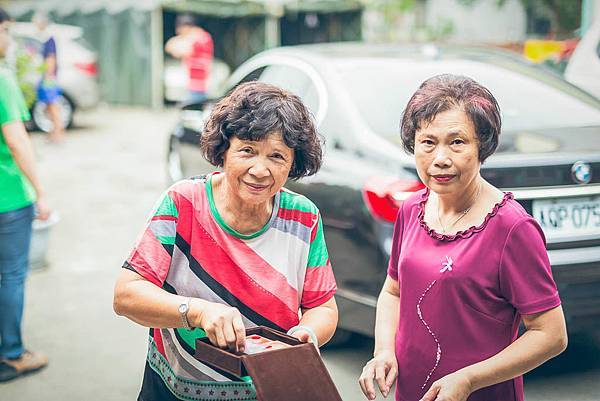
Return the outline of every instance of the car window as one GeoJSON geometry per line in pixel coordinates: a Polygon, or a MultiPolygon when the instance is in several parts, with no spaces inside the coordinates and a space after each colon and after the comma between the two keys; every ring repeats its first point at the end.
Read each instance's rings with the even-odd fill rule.
{"type": "Polygon", "coordinates": [[[43,46],[43,43],[35,38],[23,36],[17,36],[13,37],[21,50],[28,54],[32,54],[32,55],[40,53],[43,46]]]}
{"type": "Polygon", "coordinates": [[[317,110],[319,103],[318,93],[315,85],[311,81],[304,96],[301,98],[306,105],[311,113],[316,117],[317,110]]]}
{"type": "Polygon", "coordinates": [[[232,86],[229,89],[225,88],[226,90],[224,95],[226,95],[230,93],[239,85],[247,82],[256,81],[260,78],[266,67],[261,67],[254,70],[253,70],[232,86]]]}
{"type": "Polygon", "coordinates": [[[263,73],[266,67],[261,67],[254,70],[248,74],[237,83],[236,86],[247,82],[255,81],[259,79],[263,73]]]}
{"type": "Polygon", "coordinates": [[[260,82],[265,82],[289,91],[300,97],[312,114],[316,114],[318,106],[318,100],[317,91],[313,81],[305,72],[300,69],[286,65],[271,65],[266,69],[264,73],[260,78],[260,82]]]}
{"type": "Polygon", "coordinates": [[[600,125],[600,103],[592,97],[563,81],[540,70],[533,73],[521,72],[491,64],[466,60],[432,60],[424,61],[401,59],[346,59],[338,61],[336,68],[342,80],[342,85],[364,120],[376,134],[391,138],[398,137],[401,115],[410,97],[423,81],[442,72],[471,77],[487,87],[497,99],[502,113],[503,130],[522,130],[600,125]]]}

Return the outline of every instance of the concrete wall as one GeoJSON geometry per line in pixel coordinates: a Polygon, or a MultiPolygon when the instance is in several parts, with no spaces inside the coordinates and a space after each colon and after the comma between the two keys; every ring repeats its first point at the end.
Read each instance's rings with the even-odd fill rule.
{"type": "Polygon", "coordinates": [[[454,42],[474,42],[497,43],[515,42],[524,40],[526,36],[526,16],[524,8],[519,0],[509,0],[501,7],[497,7],[497,0],[480,0],[472,6],[466,6],[455,0],[429,0],[426,4],[425,21],[428,26],[433,27],[449,22],[452,24],[452,32],[448,38],[454,42]]]}
{"type": "Polygon", "coordinates": [[[400,41],[447,40],[460,43],[502,43],[523,41],[526,36],[526,14],[520,0],[509,0],[501,7],[497,7],[497,0],[479,0],[472,6],[467,6],[456,0],[430,0],[423,2],[417,1],[414,8],[407,10],[401,10],[391,7],[386,8],[372,4],[367,7],[363,15],[363,37],[368,41],[400,41]]]}

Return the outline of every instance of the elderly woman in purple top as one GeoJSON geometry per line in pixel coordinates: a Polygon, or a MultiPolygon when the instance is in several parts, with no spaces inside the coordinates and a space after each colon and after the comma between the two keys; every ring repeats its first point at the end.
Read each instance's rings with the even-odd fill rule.
{"type": "Polygon", "coordinates": [[[388,276],[378,300],[376,321],[374,358],[367,363],[359,380],[363,392],[369,400],[376,397],[374,380],[385,397],[396,379],[396,401],[524,401],[522,375],[563,351],[568,343],[564,318],[545,247],[545,238],[538,224],[513,198],[512,193],[504,193],[483,179],[480,173],[481,165],[497,148],[501,122],[498,104],[488,90],[470,78],[451,75],[440,75],[425,81],[411,98],[403,115],[401,133],[405,150],[414,153],[418,175],[426,187],[412,196],[402,204],[396,221],[388,276]],[[522,320],[527,330],[518,338],[518,328],[522,320]]]}

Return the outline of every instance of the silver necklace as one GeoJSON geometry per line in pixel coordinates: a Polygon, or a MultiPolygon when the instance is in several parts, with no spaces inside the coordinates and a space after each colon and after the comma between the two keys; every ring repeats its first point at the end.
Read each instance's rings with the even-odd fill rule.
{"type": "Polygon", "coordinates": [[[480,184],[477,192],[470,206],[466,209],[460,212],[460,216],[454,220],[454,222],[447,227],[444,226],[441,219],[440,214],[439,199],[438,197],[437,214],[438,222],[442,229],[442,233],[446,233],[448,229],[449,230],[469,212],[475,204],[480,194],[481,190],[482,184],[480,184]]]}

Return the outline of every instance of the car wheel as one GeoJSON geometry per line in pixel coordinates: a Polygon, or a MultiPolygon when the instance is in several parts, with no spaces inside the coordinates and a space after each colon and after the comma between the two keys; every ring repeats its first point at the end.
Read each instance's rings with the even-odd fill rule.
{"type": "Polygon", "coordinates": [[[169,150],[167,157],[167,173],[170,183],[174,183],[183,179],[183,170],[181,162],[180,150],[180,146],[178,138],[172,136],[170,140],[169,150]]]}
{"type": "MultiPolygon", "coordinates": [[[[31,112],[33,122],[36,128],[46,133],[51,131],[53,127],[53,124],[49,118],[46,111],[47,107],[45,103],[36,101],[31,112]]],[[[60,106],[63,125],[66,128],[70,128],[73,123],[74,105],[67,97],[61,94],[58,98],[58,102],[60,106]]]]}

